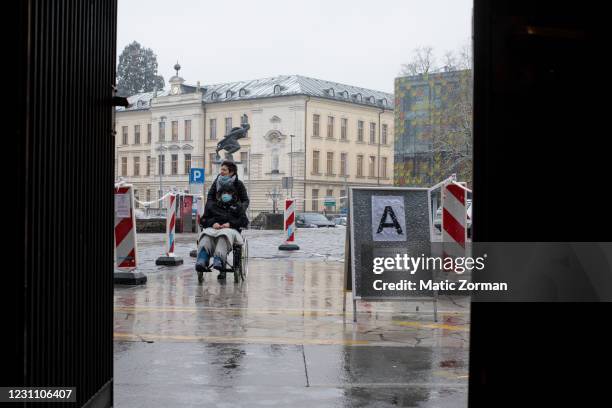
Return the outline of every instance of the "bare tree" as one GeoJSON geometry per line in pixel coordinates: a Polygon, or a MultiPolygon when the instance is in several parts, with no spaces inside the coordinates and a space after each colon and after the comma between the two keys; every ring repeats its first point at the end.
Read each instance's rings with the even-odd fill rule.
{"type": "Polygon", "coordinates": [[[430,46],[424,46],[422,47],[418,47],[413,50],[413,54],[411,60],[407,64],[403,64],[401,70],[400,75],[407,75],[412,76],[416,75],[429,73],[433,68],[435,64],[435,60],[433,52],[433,48],[430,46]]]}

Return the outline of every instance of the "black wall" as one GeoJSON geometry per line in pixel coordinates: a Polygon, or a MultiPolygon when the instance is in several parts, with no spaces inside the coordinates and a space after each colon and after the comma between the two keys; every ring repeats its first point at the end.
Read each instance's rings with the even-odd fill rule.
{"type": "MultiPolygon", "coordinates": [[[[3,4],[6,8],[5,20],[11,27],[4,37],[6,62],[13,74],[7,80],[11,109],[4,122],[11,125],[4,139],[10,150],[2,162],[10,204],[7,220],[7,243],[3,273],[2,296],[5,327],[10,346],[4,353],[1,386],[77,386],[78,406],[110,406],[112,402],[113,270],[113,172],[114,153],[112,89],[115,79],[117,0],[13,0],[3,4]]],[[[74,406],[74,404],[55,404],[52,406],[74,406]]]]}
{"type": "MultiPolygon", "coordinates": [[[[473,224],[473,239],[484,242],[609,241],[611,223],[604,197],[607,192],[610,157],[607,104],[598,99],[607,95],[606,69],[597,61],[608,46],[600,45],[598,31],[609,26],[598,21],[597,15],[605,16],[597,2],[568,2],[533,0],[476,0],[474,10],[474,148],[475,162],[473,224]]],[[[610,365],[610,342],[601,324],[612,316],[609,303],[473,303],[471,313],[469,407],[594,406],[592,402],[609,400],[607,388],[597,370],[610,365]]]]}

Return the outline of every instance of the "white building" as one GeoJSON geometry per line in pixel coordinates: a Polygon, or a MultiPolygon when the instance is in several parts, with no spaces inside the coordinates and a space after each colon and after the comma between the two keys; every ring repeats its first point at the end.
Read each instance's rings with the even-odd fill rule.
{"type": "Polygon", "coordinates": [[[216,145],[231,128],[240,126],[241,116],[245,114],[251,127],[246,138],[238,140],[242,149],[233,155],[239,167],[239,176],[247,187],[251,200],[251,215],[272,209],[271,193],[276,191],[280,200],[291,194],[298,200],[298,211],[322,211],[325,197],[336,198],[336,207],[326,207],[328,211],[339,211],[341,203],[338,198],[345,195],[347,186],[393,185],[393,94],[295,75],[203,86],[186,84],[178,75],[178,64],[177,75],[169,80],[171,90],[135,95],[129,98],[130,107],[116,109],[116,175],[134,184],[139,201],[153,201],[172,187],[189,191],[188,176],[190,166],[206,168],[206,191],[219,169],[215,163],[216,145]],[[294,176],[293,192],[281,189],[282,177],[294,176]]]}

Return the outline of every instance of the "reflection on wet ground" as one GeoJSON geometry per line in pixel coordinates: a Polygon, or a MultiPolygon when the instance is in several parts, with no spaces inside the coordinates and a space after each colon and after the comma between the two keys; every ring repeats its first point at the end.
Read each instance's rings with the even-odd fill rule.
{"type": "MultiPolygon", "coordinates": [[[[138,287],[115,286],[115,407],[208,407],[259,406],[376,407],[380,406],[457,407],[467,406],[467,383],[469,316],[469,302],[463,298],[441,298],[439,305],[439,322],[433,322],[430,302],[359,302],[357,323],[352,323],[352,305],[350,292],[346,297],[346,313],[343,312],[343,264],[336,261],[328,262],[299,259],[272,260],[251,258],[248,281],[236,285],[231,278],[224,284],[216,280],[216,273],[207,274],[204,284],[198,284],[188,249],[184,247],[184,265],[174,268],[151,265],[146,271],[148,284],[138,287]]],[[[145,243],[139,251],[144,255],[141,259],[155,256],[145,243]]]]}

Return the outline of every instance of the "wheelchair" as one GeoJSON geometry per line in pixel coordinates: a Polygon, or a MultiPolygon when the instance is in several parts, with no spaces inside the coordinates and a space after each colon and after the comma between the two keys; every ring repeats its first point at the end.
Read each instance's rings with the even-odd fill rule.
{"type": "MultiPolygon", "coordinates": [[[[248,274],[248,239],[241,233],[244,243],[241,245],[237,244],[233,244],[232,249],[228,252],[225,265],[225,270],[222,272],[233,273],[234,277],[234,282],[237,283],[241,281],[245,281],[248,274]]],[[[204,281],[204,272],[197,271],[198,278],[198,282],[201,283],[204,281]]]]}

